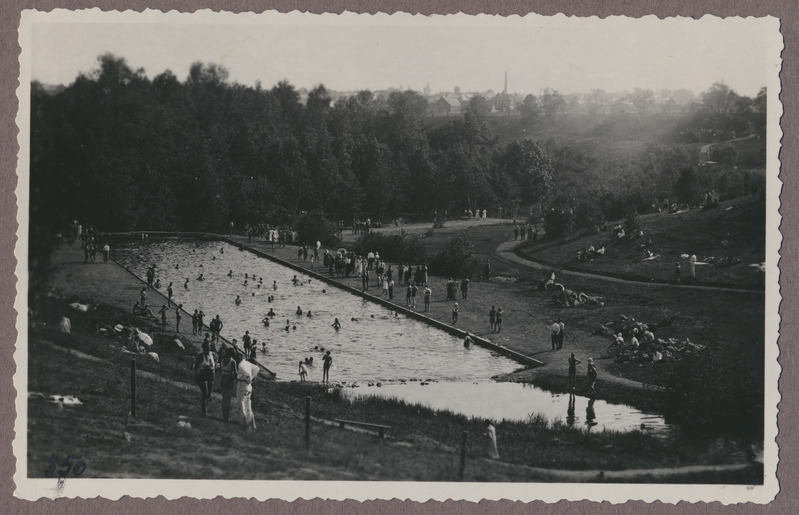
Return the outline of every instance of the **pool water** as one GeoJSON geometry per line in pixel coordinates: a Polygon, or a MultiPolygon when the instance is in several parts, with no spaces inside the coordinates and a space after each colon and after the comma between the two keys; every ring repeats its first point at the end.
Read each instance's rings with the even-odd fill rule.
{"type": "MultiPolygon", "coordinates": [[[[143,243],[133,242],[117,251],[117,260],[138,276],[145,277],[147,268],[155,263],[162,294],[173,283],[173,299],[191,313],[195,308],[204,311],[206,326],[218,313],[224,324],[222,336],[240,341],[247,330],[258,343],[258,360],[277,374],[278,381],[298,379],[298,362],[309,357],[314,357],[314,366],[309,367],[309,381],[321,381],[323,352],[330,349],[333,360],[330,376],[332,382],[345,383],[347,395],[356,396],[369,394],[402,399],[473,416],[497,419],[526,420],[532,413],[541,413],[551,420],[559,419],[589,428],[627,430],[639,428],[642,423],[650,427],[665,427],[662,418],[644,414],[629,407],[597,401],[589,407],[587,398],[574,395],[574,410],[570,409],[569,396],[553,394],[528,385],[492,382],[489,377],[510,372],[521,367],[518,363],[478,346],[465,349],[461,339],[345,291],[226,243],[167,239],[143,243]],[[260,322],[271,308],[276,314],[267,328],[260,322]],[[336,317],[342,323],[339,331],[331,327],[336,317]],[[304,313],[296,315],[298,305],[304,313]]],[[[185,320],[185,330],[189,330],[191,321],[185,320]]]]}

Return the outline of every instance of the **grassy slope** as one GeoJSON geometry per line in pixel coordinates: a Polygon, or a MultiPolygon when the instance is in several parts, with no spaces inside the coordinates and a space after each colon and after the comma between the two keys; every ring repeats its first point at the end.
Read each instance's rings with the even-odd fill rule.
{"type": "MultiPolygon", "coordinates": [[[[29,400],[28,465],[31,476],[42,476],[48,455],[80,454],[88,466],[86,476],[331,479],[453,480],[457,471],[457,450],[462,430],[470,433],[466,480],[483,481],[520,481],[555,480],[535,467],[580,470],[616,469],[741,462],[743,455],[738,444],[660,439],[642,434],[584,433],[559,424],[549,425],[535,418],[528,423],[502,423],[497,426],[503,463],[481,459],[481,421],[395,402],[371,399],[351,403],[317,386],[257,381],[253,402],[259,419],[259,430],[250,434],[220,421],[219,394],[214,397],[209,418],[198,417],[198,392],[188,367],[190,351],[181,351],[170,344],[172,334],[160,334],[152,322],[134,320],[123,306],[102,305],[84,315],[64,305],[74,299],[65,288],[66,300],[47,299],[33,321],[29,349],[29,390],[48,394],[76,394],[84,406],[62,409],[43,401],[29,400]],[[129,419],[128,377],[131,354],[121,352],[122,341],[115,336],[96,332],[94,328],[119,322],[132,322],[153,335],[160,362],[138,356],[138,418],[129,419]],[[382,442],[374,436],[329,427],[318,420],[341,417],[391,424],[390,439],[382,442]],[[69,313],[73,326],[70,348],[97,358],[91,361],[52,347],[67,344],[55,331],[55,324],[62,313],[69,313]],[[313,399],[312,451],[305,453],[303,442],[303,404],[306,394],[313,399]],[[187,431],[176,428],[179,415],[188,416],[193,428],[187,431]]],[[[130,274],[117,274],[117,266],[81,265],[60,267],[59,283],[66,286],[66,273],[78,278],[82,289],[98,298],[126,297],[137,283],[130,274]],[[105,280],[109,275],[118,279],[111,285],[105,280]]]]}
{"type": "Polygon", "coordinates": [[[659,258],[648,261],[637,261],[637,248],[640,242],[616,239],[611,230],[594,235],[588,235],[560,244],[539,244],[525,243],[520,248],[521,253],[537,259],[586,271],[607,272],[645,279],[674,280],[675,262],[680,261],[684,278],[689,272],[688,262],[680,260],[680,254],[696,254],[699,260],[711,256],[719,258],[729,254],[740,259],[742,263],[729,267],[718,267],[711,265],[697,266],[697,280],[707,283],[754,286],[760,284],[761,274],[748,265],[765,261],[765,201],[746,197],[721,203],[719,208],[706,211],[695,209],[677,214],[659,213],[641,216],[641,227],[647,237],[653,240],[652,250],[659,258]],[[606,245],[606,256],[588,262],[578,263],[576,258],[578,250],[587,248],[591,244],[597,246],[606,245]]]}
{"type": "Polygon", "coordinates": [[[128,363],[130,356],[119,351],[120,341],[113,337],[78,332],[72,335],[72,355],[45,342],[59,339],[55,332],[41,327],[30,343],[29,390],[46,394],[76,394],[83,406],[62,408],[41,400],[29,400],[28,465],[30,476],[42,477],[50,453],[80,455],[87,464],[86,477],[149,477],[154,478],[403,480],[449,481],[456,479],[458,458],[457,449],[462,430],[470,432],[467,481],[526,481],[546,479],[530,467],[581,470],[619,470],[627,468],[673,467],[694,464],[742,463],[744,451],[734,443],[705,443],[660,439],[635,432],[623,435],[605,432],[588,435],[557,423],[552,425],[535,418],[526,423],[501,423],[497,426],[504,463],[481,459],[481,421],[410,405],[373,398],[350,402],[320,386],[258,381],[254,388],[254,402],[259,428],[251,433],[219,420],[219,394],[214,397],[208,418],[198,416],[198,389],[191,383],[188,368],[175,366],[180,357],[161,351],[161,364],[139,357],[152,373],[139,373],[137,384],[137,418],[129,417],[128,363]],[[392,425],[387,441],[367,433],[344,431],[319,422],[339,417],[392,425]],[[303,403],[305,395],[312,397],[312,444],[309,452],[304,449],[303,403]],[[176,426],[180,415],[188,417],[192,429],[181,429],[176,426]],[[105,355],[93,361],[78,353],[105,355]]]}

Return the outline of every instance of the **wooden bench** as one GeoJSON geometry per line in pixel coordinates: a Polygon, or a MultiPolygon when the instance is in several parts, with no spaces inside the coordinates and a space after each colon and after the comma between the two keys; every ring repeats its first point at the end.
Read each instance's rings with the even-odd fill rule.
{"type": "Polygon", "coordinates": [[[389,426],[378,424],[355,421],[339,419],[334,419],[334,422],[338,423],[342,429],[347,425],[364,427],[378,430],[379,437],[384,438],[384,431],[392,428],[389,426]]]}

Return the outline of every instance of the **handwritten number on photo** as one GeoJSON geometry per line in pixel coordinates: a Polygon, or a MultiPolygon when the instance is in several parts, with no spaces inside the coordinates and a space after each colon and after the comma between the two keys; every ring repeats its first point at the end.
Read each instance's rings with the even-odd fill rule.
{"type": "Polygon", "coordinates": [[[60,478],[66,478],[71,471],[74,477],[80,477],[84,472],[87,466],[84,461],[78,461],[73,464],[70,460],[81,460],[80,456],[67,455],[66,459],[59,465],[64,468],[57,470],[59,458],[55,454],[51,454],[48,460],[49,464],[45,471],[45,475],[48,477],[53,477],[54,473],[60,478]]]}

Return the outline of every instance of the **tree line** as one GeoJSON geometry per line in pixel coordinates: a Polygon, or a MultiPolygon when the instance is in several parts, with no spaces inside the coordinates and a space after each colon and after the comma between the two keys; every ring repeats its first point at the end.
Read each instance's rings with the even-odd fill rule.
{"type": "MultiPolygon", "coordinates": [[[[194,63],[182,82],[169,69],[149,80],[143,69],[133,69],[121,58],[108,54],[98,57],[98,67],[55,92],[34,81],[31,93],[31,226],[62,228],[75,218],[104,230],[222,230],[229,224],[290,224],[300,212],[319,212],[333,220],[367,216],[387,222],[400,215],[430,218],[434,212],[456,215],[467,209],[488,209],[492,215],[525,216],[533,205],[539,214],[548,209],[568,209],[586,224],[620,215],[631,202],[643,211],[658,198],[672,193],[680,172],[697,162],[691,150],[652,144],[645,152],[622,159],[603,159],[552,141],[541,143],[523,137],[501,142],[486,123],[492,104],[482,96],[471,97],[461,115],[440,123],[429,123],[427,100],[415,91],[397,91],[378,96],[366,90],[336,101],[322,84],[303,95],[285,80],[267,89],[230,83],[227,70],[215,64],[194,63]]],[[[714,110],[703,115],[717,125],[732,117],[730,107],[743,105],[740,97],[712,92],[714,110]]],[[[694,114],[685,121],[696,135],[707,125],[694,114]]],[[[547,91],[541,105],[559,105],[557,92],[547,91]]],[[[535,123],[556,123],[544,116],[535,123]]]]}

